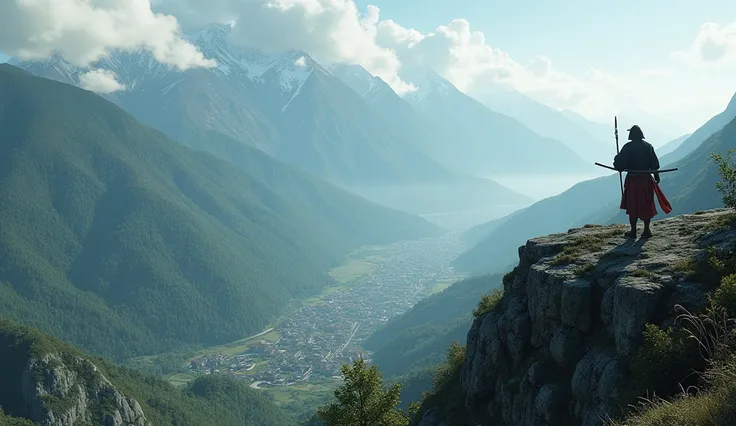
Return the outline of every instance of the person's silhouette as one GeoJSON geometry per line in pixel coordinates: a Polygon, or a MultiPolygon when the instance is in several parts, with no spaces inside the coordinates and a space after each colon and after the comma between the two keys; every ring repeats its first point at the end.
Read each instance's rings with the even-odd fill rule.
{"type": "MultiPolygon", "coordinates": [[[[650,221],[657,213],[654,198],[654,183],[650,174],[646,173],[627,172],[620,208],[626,211],[629,216],[631,229],[625,236],[631,238],[636,238],[636,228],[638,219],[642,219],[644,225],[643,238],[651,238],[650,221]]],[[[618,171],[633,170],[658,170],[660,166],[658,158],[652,145],[646,141],[642,130],[637,124],[629,128],[629,141],[622,148],[619,153],[614,159],[613,167],[618,171]]],[[[654,173],[654,179],[658,184],[660,180],[659,173],[654,173]]]]}

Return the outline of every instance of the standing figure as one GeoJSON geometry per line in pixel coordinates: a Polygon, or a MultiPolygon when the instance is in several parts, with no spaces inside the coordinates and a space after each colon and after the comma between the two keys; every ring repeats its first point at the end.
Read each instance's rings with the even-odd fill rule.
{"type": "MultiPolygon", "coordinates": [[[[649,173],[641,173],[627,172],[625,180],[624,190],[620,206],[629,215],[631,230],[623,236],[630,238],[636,238],[638,218],[644,222],[644,230],[641,238],[648,238],[652,236],[650,228],[650,221],[657,213],[654,200],[654,183],[649,173]]],[[[613,167],[618,171],[631,170],[658,170],[660,166],[658,158],[652,145],[644,140],[644,135],[639,125],[634,125],[629,130],[629,141],[622,148],[619,153],[614,159],[613,167]]],[[[659,173],[654,173],[654,179],[658,184],[660,180],[659,173]]]]}

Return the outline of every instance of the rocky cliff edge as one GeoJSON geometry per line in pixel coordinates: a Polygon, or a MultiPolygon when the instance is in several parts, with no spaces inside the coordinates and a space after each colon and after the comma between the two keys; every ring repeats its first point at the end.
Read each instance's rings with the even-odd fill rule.
{"type": "Polygon", "coordinates": [[[682,307],[694,313],[701,312],[709,305],[708,294],[718,283],[709,272],[709,260],[732,254],[736,240],[734,213],[723,209],[660,220],[652,224],[653,238],[633,240],[622,237],[628,226],[589,226],[531,240],[519,249],[520,264],[504,278],[504,297],[489,313],[475,319],[467,336],[466,359],[460,373],[463,407],[424,406],[417,422],[421,425],[529,425],[538,426],[573,425],[598,426],[620,412],[622,391],[629,378],[629,364],[643,341],[642,332],[647,323],[665,327],[672,324],[682,307]]]}
{"type": "Polygon", "coordinates": [[[43,426],[99,425],[108,426],[151,426],[138,402],[121,391],[109,380],[91,359],[80,352],[35,330],[13,324],[8,321],[0,320],[0,406],[0,423],[12,416],[18,421],[26,419],[43,426]]]}

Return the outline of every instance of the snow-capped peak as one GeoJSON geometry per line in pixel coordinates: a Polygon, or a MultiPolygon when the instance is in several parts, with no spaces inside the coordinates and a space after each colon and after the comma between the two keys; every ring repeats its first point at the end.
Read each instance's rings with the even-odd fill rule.
{"type": "Polygon", "coordinates": [[[446,96],[455,88],[451,83],[439,75],[433,70],[429,68],[416,68],[402,72],[402,76],[404,80],[415,85],[418,90],[405,94],[404,99],[415,105],[420,105],[428,100],[430,96],[446,96]]]}
{"type": "Polygon", "coordinates": [[[187,34],[186,38],[201,49],[206,57],[213,59],[217,62],[216,72],[224,77],[234,73],[243,74],[248,78],[256,82],[261,82],[265,79],[272,81],[275,73],[282,91],[289,92],[296,90],[302,85],[315,69],[323,69],[307,54],[298,50],[291,50],[273,53],[266,53],[256,49],[235,44],[230,38],[233,28],[230,24],[211,24],[203,28],[187,34]]]}
{"type": "Polygon", "coordinates": [[[332,65],[329,70],[353,90],[361,96],[365,97],[375,91],[380,90],[381,84],[380,78],[372,76],[366,69],[359,65],[341,63],[332,65]]]}
{"type": "Polygon", "coordinates": [[[214,23],[216,24],[210,24],[197,30],[184,34],[183,33],[183,38],[191,43],[203,48],[205,48],[213,44],[226,43],[228,37],[232,30],[232,25],[228,24],[214,23]]]}
{"type": "Polygon", "coordinates": [[[303,52],[295,50],[291,50],[286,52],[271,55],[271,59],[269,69],[273,70],[279,77],[281,88],[286,91],[298,90],[312,73],[317,65],[313,59],[303,52]]]}

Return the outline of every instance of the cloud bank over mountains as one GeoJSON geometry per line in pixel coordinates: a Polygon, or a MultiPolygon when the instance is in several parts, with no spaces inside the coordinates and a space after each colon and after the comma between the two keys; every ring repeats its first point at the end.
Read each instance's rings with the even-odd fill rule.
{"type": "Polygon", "coordinates": [[[194,67],[213,67],[214,62],[205,58],[197,49],[179,36],[179,25],[175,17],[154,13],[149,0],[5,0],[0,3],[0,50],[24,59],[43,59],[57,53],[76,65],[85,66],[98,60],[113,50],[133,50],[141,48],[149,50],[157,61],[185,70],[194,67]]]}
{"type": "MultiPolygon", "coordinates": [[[[88,65],[114,49],[131,50],[141,48],[150,50],[158,61],[183,70],[194,67],[213,67],[215,63],[182,38],[181,33],[214,22],[234,23],[231,42],[270,51],[293,49],[305,50],[322,63],[343,62],[358,64],[385,80],[399,93],[409,92],[417,88],[402,76],[402,69],[418,66],[431,67],[469,95],[488,84],[501,84],[515,89],[556,108],[574,110],[593,118],[610,116],[622,105],[634,102],[641,108],[654,108],[652,99],[658,98],[645,81],[632,82],[594,68],[579,76],[573,76],[555,69],[552,59],[539,55],[526,64],[515,61],[508,53],[490,45],[482,32],[473,29],[470,22],[464,19],[455,19],[429,33],[423,33],[389,19],[381,19],[380,10],[374,5],[360,11],[353,0],[7,0],[0,3],[0,51],[27,59],[45,58],[57,52],[76,65],[88,65]]],[[[736,23],[726,26],[705,23],[691,47],[671,55],[691,64],[723,63],[730,60],[736,61],[736,23]]],[[[669,74],[666,68],[642,70],[640,76],[653,78],[669,74]]],[[[89,75],[98,82],[104,77],[109,88],[114,88],[114,76],[89,75]]]]}

